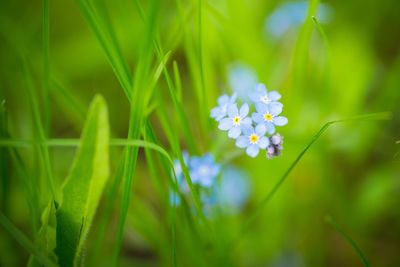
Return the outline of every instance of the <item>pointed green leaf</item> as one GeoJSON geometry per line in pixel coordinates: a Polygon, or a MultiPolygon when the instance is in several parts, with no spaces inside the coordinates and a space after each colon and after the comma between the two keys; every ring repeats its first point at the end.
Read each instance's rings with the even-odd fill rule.
{"type": "Polygon", "coordinates": [[[109,155],[108,151],[109,139],[109,129],[107,108],[104,100],[101,96],[96,96],[91,105],[83,131],[79,148],[70,173],[65,182],[63,189],[62,203],[56,213],[57,224],[56,233],[56,252],[60,266],[76,266],[80,260],[81,252],[91,224],[104,187],[109,175],[109,155]]]}

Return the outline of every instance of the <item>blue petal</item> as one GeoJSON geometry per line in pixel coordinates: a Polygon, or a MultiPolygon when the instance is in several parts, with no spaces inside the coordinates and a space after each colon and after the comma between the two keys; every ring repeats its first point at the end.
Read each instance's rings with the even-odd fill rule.
{"type": "Polygon", "coordinates": [[[225,94],[223,95],[218,98],[218,103],[221,107],[222,106],[228,103],[229,102],[229,98],[228,95],[225,94]]]}
{"type": "Polygon", "coordinates": [[[262,136],[259,140],[258,145],[261,149],[265,149],[269,144],[270,143],[268,138],[264,136],[262,136]]]}
{"type": "Polygon", "coordinates": [[[273,119],[273,123],[278,126],[283,126],[287,124],[288,123],[288,119],[286,117],[280,116],[275,117],[273,119]]]}
{"type": "Polygon", "coordinates": [[[205,187],[210,187],[213,183],[214,179],[212,177],[208,176],[206,177],[202,177],[204,178],[200,180],[200,184],[205,187]]]}
{"type": "Polygon", "coordinates": [[[239,136],[236,140],[236,146],[240,148],[244,148],[248,146],[249,142],[248,137],[244,136],[239,136]]]}
{"type": "Polygon", "coordinates": [[[248,126],[250,127],[244,128],[242,130],[245,136],[247,136],[247,137],[254,133],[254,128],[252,126],[248,126]]]}
{"type": "Polygon", "coordinates": [[[275,128],[273,124],[269,122],[267,122],[265,123],[267,127],[267,131],[269,134],[273,134],[275,132],[275,128]]]}
{"type": "Polygon", "coordinates": [[[251,126],[252,122],[251,118],[247,117],[243,119],[241,123],[241,128],[246,128],[250,126],[251,126]]]}
{"type": "Polygon", "coordinates": [[[225,131],[230,129],[231,127],[232,129],[232,119],[228,118],[223,118],[225,119],[220,120],[218,127],[221,130],[225,131]]]}
{"type": "Polygon", "coordinates": [[[252,120],[253,118],[254,122],[258,123],[262,123],[264,121],[262,113],[253,113],[252,116],[252,120]]]}
{"type": "Polygon", "coordinates": [[[260,83],[256,85],[256,91],[262,94],[263,95],[267,94],[267,89],[265,85],[261,83],[260,83]]]}
{"type": "Polygon", "coordinates": [[[218,121],[223,118],[226,114],[220,109],[222,108],[217,107],[215,108],[213,108],[210,113],[210,117],[213,118],[217,121],[218,121]]]}
{"type": "Polygon", "coordinates": [[[260,136],[264,136],[267,130],[267,128],[265,124],[266,123],[261,123],[257,125],[255,129],[255,133],[260,136]]]}
{"type": "Polygon", "coordinates": [[[255,157],[258,155],[259,151],[259,147],[255,145],[249,145],[251,146],[247,147],[246,152],[249,156],[254,158],[255,157]]]}
{"type": "Polygon", "coordinates": [[[246,116],[247,116],[247,115],[249,111],[249,107],[247,103],[245,103],[241,106],[240,111],[240,117],[242,117],[242,118],[246,116]]]}
{"type": "Polygon", "coordinates": [[[256,92],[254,93],[249,94],[249,98],[254,102],[258,102],[260,101],[261,93],[256,92]]]}
{"type": "Polygon", "coordinates": [[[197,169],[198,167],[201,163],[201,161],[199,157],[195,156],[193,156],[190,161],[189,164],[191,166],[188,166],[192,169],[197,169]]]}
{"type": "Polygon", "coordinates": [[[235,104],[231,104],[227,106],[229,107],[227,109],[228,116],[232,118],[233,117],[238,116],[238,110],[236,102],[235,104]]]}
{"type": "Polygon", "coordinates": [[[260,102],[256,104],[256,109],[258,113],[265,114],[263,113],[269,112],[268,105],[265,104],[261,102],[260,102]]]}
{"type": "Polygon", "coordinates": [[[278,104],[279,103],[271,103],[269,106],[269,110],[271,114],[271,115],[275,116],[279,115],[282,111],[283,106],[278,104]]]}
{"type": "Polygon", "coordinates": [[[237,95],[236,91],[235,93],[233,93],[229,100],[229,103],[233,104],[236,100],[237,96],[237,95]]]}
{"type": "Polygon", "coordinates": [[[214,159],[212,155],[210,153],[206,153],[202,158],[203,163],[208,164],[212,164],[214,163],[214,159]]]}
{"type": "Polygon", "coordinates": [[[240,127],[233,127],[229,130],[228,135],[229,137],[235,139],[241,134],[241,130],[240,127]]]}
{"type": "Polygon", "coordinates": [[[281,95],[276,91],[272,91],[268,93],[268,98],[272,101],[276,101],[280,99],[281,97],[281,95]]]}

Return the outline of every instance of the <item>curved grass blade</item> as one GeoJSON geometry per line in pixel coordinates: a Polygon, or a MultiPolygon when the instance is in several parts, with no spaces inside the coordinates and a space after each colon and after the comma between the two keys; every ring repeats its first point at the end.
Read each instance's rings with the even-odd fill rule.
{"type": "Polygon", "coordinates": [[[387,120],[391,118],[391,113],[387,112],[381,112],[383,113],[378,113],[362,115],[346,119],[330,121],[323,125],[321,129],[317,132],[311,140],[296,158],[286,171],[265,197],[258,205],[249,218],[245,224],[243,230],[242,228],[242,233],[248,228],[251,223],[257,216],[262,209],[273,197],[280,188],[285,180],[307,151],[331,125],[338,123],[354,121],[363,120],[387,120]]]}
{"type": "Polygon", "coordinates": [[[81,260],[81,253],[98,204],[104,187],[109,175],[109,155],[108,151],[109,137],[109,129],[107,109],[104,99],[100,96],[96,96],[91,105],[83,131],[78,151],[70,172],[64,184],[62,202],[59,208],[56,212],[57,225],[56,230],[56,247],[55,252],[58,257],[60,266],[76,266],[81,260]]]}
{"type": "Polygon", "coordinates": [[[101,6],[99,4],[95,5],[90,2],[92,1],[84,0],[77,0],[78,5],[81,11],[84,18],[86,19],[87,23],[95,35],[103,49],[114,73],[120,83],[123,90],[128,99],[131,101],[132,97],[131,93],[132,83],[129,67],[124,59],[115,35],[108,18],[104,8],[99,11],[99,10],[95,8],[101,6]]]}
{"type": "Polygon", "coordinates": [[[351,246],[359,257],[363,265],[363,266],[368,267],[370,266],[364,254],[360,248],[354,240],[333,220],[331,216],[327,216],[325,219],[325,221],[333,227],[340,235],[346,239],[346,240],[351,246]]]}
{"type": "Polygon", "coordinates": [[[13,237],[18,243],[28,251],[34,255],[35,255],[36,259],[43,265],[49,267],[57,267],[57,265],[49,259],[39,250],[38,250],[32,242],[16,227],[9,221],[7,217],[5,217],[3,213],[0,210],[0,223],[13,237]]]}

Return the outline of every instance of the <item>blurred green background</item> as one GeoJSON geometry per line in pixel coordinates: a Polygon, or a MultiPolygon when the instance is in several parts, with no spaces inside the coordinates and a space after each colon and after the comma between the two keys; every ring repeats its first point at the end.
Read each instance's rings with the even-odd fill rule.
{"type": "MultiPolygon", "coordinates": [[[[232,66],[247,66],[268,88],[280,91],[288,124],[280,132],[285,138],[283,156],[268,161],[263,155],[253,159],[243,155],[234,159],[233,164],[249,174],[252,191],[245,207],[238,215],[221,218],[213,222],[217,230],[216,240],[228,240],[237,235],[242,224],[321,127],[328,121],[379,112],[392,112],[391,120],[359,120],[333,125],[304,156],[272,200],[262,210],[249,229],[237,240],[234,248],[221,244],[218,251],[196,244],[181,213],[177,219],[177,266],[203,266],[218,265],[219,257],[224,257],[223,263],[233,266],[362,266],[360,259],[346,240],[324,219],[328,214],[357,242],[372,266],[400,266],[400,118],[400,4],[397,0],[324,1],[318,5],[325,11],[320,13],[312,0],[309,16],[306,2],[294,11],[285,9],[284,1],[227,0],[179,1],[146,1],[117,0],[113,1],[93,1],[95,5],[102,2],[124,58],[133,76],[143,53],[142,47],[148,28],[141,18],[137,2],[147,15],[156,5],[153,21],[164,51],[172,51],[166,67],[173,73],[173,61],[178,66],[182,83],[182,102],[199,155],[214,149],[223,159],[225,151],[235,151],[234,141],[226,139],[223,149],[214,142],[224,138],[208,115],[219,95],[233,90],[228,78],[232,66]],[[275,24],[271,24],[271,16],[280,16],[275,24]],[[199,95],[199,87],[205,88],[204,95],[199,95]],[[312,13],[321,24],[313,22],[312,13]]],[[[23,65],[24,59],[30,68],[48,138],[79,138],[88,105],[96,92],[104,95],[108,104],[112,138],[127,138],[130,105],[107,59],[106,54],[75,1],[50,1],[49,70],[49,94],[44,91],[43,3],[39,1],[13,1],[3,0],[0,5],[0,99],[5,102],[11,139],[32,140],[34,133],[30,96],[23,80],[23,65]]],[[[166,201],[155,189],[144,154],[140,152],[120,261],[122,266],[171,266],[166,201]]],[[[0,207],[10,220],[29,237],[33,238],[24,185],[14,161],[6,156],[6,148],[2,147],[0,197],[0,207]]],[[[105,231],[94,222],[87,249],[88,266],[110,266],[109,255],[114,244],[116,220],[112,217],[105,231]],[[99,250],[102,254],[93,254],[97,235],[102,230],[106,237],[99,250]]],[[[25,266],[30,254],[19,246],[7,232],[0,228],[0,266],[25,266]]],[[[66,177],[76,149],[67,147],[59,147],[50,149],[53,174],[59,183],[66,177]]],[[[158,98],[165,103],[173,126],[177,117],[163,76],[157,84],[149,105],[157,106],[158,98]]],[[[41,176],[33,148],[18,148],[27,176],[41,176]]],[[[162,146],[169,151],[170,147],[157,113],[150,110],[149,119],[162,146]]],[[[111,164],[114,175],[122,155],[122,149],[111,148],[111,164]]],[[[189,149],[180,127],[175,128],[183,149],[189,149]]],[[[101,203],[97,217],[101,218],[107,199],[101,203]]],[[[159,63],[153,54],[151,65],[155,70],[159,63]]],[[[116,203],[111,211],[116,214],[120,207],[116,203]]]]}

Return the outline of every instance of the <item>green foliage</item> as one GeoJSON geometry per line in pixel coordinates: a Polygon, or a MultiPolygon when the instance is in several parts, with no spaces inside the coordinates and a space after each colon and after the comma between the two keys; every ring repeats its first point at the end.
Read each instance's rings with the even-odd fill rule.
{"type": "Polygon", "coordinates": [[[109,140],[109,135],[108,112],[104,99],[100,96],[96,96],[92,102],[82,134],[80,145],[70,173],[64,183],[62,200],[56,212],[57,223],[56,234],[56,246],[55,250],[60,266],[80,266],[83,259],[83,254],[84,245],[94,218],[97,207],[105,185],[109,176],[109,154],[108,150],[109,140]]]}
{"type": "MultiPolygon", "coordinates": [[[[400,51],[396,38],[399,34],[398,0],[364,1],[362,6],[351,1],[311,0],[303,6],[305,19],[278,37],[267,30],[267,20],[288,1],[198,0],[193,1],[91,0],[26,2],[5,0],[0,10],[0,214],[0,266],[7,266],[128,266],[279,266],[283,265],[316,266],[357,266],[399,266],[400,217],[398,192],[399,152],[400,51]],[[282,157],[266,160],[265,155],[250,159],[234,146],[234,141],[226,138],[209,117],[210,108],[215,105],[220,94],[231,93],[230,68],[238,63],[248,66],[269,89],[280,91],[289,123],[280,133],[285,136],[282,157]],[[233,165],[247,173],[253,191],[240,213],[209,216],[202,205],[202,193],[193,183],[183,156],[184,150],[195,156],[211,152],[224,167],[233,165]],[[176,159],[180,162],[188,192],[180,194],[180,205],[171,204],[171,190],[180,191],[172,167],[176,159]],[[330,213],[343,227],[328,218],[329,227],[322,219],[330,213]],[[328,21],[318,11],[323,6],[328,7],[328,21]]],[[[283,23],[298,16],[286,15],[283,23]]]]}

